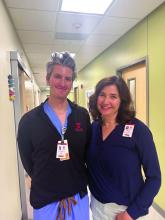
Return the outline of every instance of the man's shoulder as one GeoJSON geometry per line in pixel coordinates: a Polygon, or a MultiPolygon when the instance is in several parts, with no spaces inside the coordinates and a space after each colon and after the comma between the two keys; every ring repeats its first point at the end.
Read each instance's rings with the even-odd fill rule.
{"type": "Polygon", "coordinates": [[[81,113],[88,114],[88,110],[84,107],[70,101],[69,102],[69,103],[72,109],[76,111],[81,113]]]}
{"type": "Polygon", "coordinates": [[[78,105],[77,106],[78,110],[83,112],[88,113],[87,109],[85,107],[78,105]]]}
{"type": "Polygon", "coordinates": [[[38,116],[40,111],[41,111],[41,107],[42,108],[40,104],[39,106],[38,106],[27,112],[22,116],[21,121],[25,121],[32,120],[38,116]]]}

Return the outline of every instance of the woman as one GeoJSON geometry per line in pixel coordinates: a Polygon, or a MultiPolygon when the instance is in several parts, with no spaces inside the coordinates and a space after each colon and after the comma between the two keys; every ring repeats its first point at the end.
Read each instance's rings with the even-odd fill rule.
{"type": "Polygon", "coordinates": [[[161,182],[161,174],[157,155],[151,132],[145,124],[139,120],[135,118],[135,111],[134,111],[129,90],[124,80],[121,77],[113,76],[111,77],[102,79],[96,86],[95,93],[90,97],[89,104],[89,109],[94,121],[92,125],[93,132],[90,146],[88,152],[87,160],[89,179],[89,187],[92,195],[91,198],[91,207],[94,220],[123,220],[142,219],[138,217],[148,214],[148,209],[152,203],[155,196],[159,190],[161,182]],[[144,178],[141,169],[142,166],[144,173],[144,178]]]}

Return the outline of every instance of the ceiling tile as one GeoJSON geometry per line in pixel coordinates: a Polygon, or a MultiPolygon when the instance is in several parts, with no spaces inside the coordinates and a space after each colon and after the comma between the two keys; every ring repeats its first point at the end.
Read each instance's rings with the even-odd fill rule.
{"type": "Polygon", "coordinates": [[[5,2],[8,7],[19,8],[32,9],[43,10],[58,11],[59,7],[59,4],[60,0],[45,0],[47,1],[43,0],[5,0],[5,2]]]}
{"type": "Polygon", "coordinates": [[[32,67],[34,74],[37,75],[45,73],[46,68],[44,64],[43,66],[37,67],[39,68],[35,67],[32,67]]]}
{"type": "Polygon", "coordinates": [[[34,64],[35,63],[31,64],[32,71],[35,73],[39,73],[35,75],[39,75],[41,73],[42,74],[46,72],[46,67],[45,63],[39,64],[36,63],[34,64]]]}
{"type": "Polygon", "coordinates": [[[53,47],[52,52],[55,51],[60,52],[67,51],[71,53],[77,53],[79,49],[79,48],[71,46],[71,45],[66,46],[56,45],[58,46],[54,46],[54,49],[53,47]]]}
{"type": "Polygon", "coordinates": [[[105,17],[95,30],[94,33],[97,34],[101,34],[122,35],[128,31],[131,28],[138,23],[139,20],[137,19],[120,18],[111,17],[105,17]]]}
{"type": "Polygon", "coordinates": [[[20,38],[23,43],[31,43],[46,44],[52,44],[52,43],[54,39],[54,33],[52,32],[47,32],[31,31],[17,31],[20,38]]]}
{"type": "Polygon", "coordinates": [[[143,18],[147,15],[162,3],[165,2],[164,0],[117,0],[119,1],[114,1],[114,2],[110,8],[107,13],[109,16],[113,16],[131,18],[138,18],[142,19],[143,18]]]}
{"type": "Polygon", "coordinates": [[[85,59],[83,58],[91,60],[92,56],[94,58],[106,48],[102,46],[99,47],[93,46],[84,45],[80,50],[77,55],[78,60],[79,59],[83,59],[81,60],[85,59]]]}
{"type": "Polygon", "coordinates": [[[81,47],[83,45],[84,41],[79,41],[65,40],[67,41],[63,40],[55,40],[54,44],[53,45],[53,50],[56,51],[68,51],[72,53],[77,53],[81,47]]]}
{"type": "Polygon", "coordinates": [[[50,60],[51,54],[47,53],[48,54],[44,53],[27,53],[28,56],[30,61],[31,61],[31,63],[35,62],[36,63],[45,63],[45,64],[50,60]]]}
{"type": "Polygon", "coordinates": [[[14,24],[17,30],[31,30],[48,31],[53,31],[55,28],[56,13],[52,12],[40,11],[33,11],[21,9],[10,9],[10,13],[12,18],[14,22],[14,24]]]}
{"type": "Polygon", "coordinates": [[[52,47],[52,45],[38,44],[32,44],[24,43],[24,48],[26,53],[51,53],[52,47]]]}
{"type": "Polygon", "coordinates": [[[86,41],[85,43],[86,45],[95,46],[106,46],[111,44],[117,40],[120,36],[121,35],[110,35],[96,34],[97,35],[92,34],[86,41]]]}

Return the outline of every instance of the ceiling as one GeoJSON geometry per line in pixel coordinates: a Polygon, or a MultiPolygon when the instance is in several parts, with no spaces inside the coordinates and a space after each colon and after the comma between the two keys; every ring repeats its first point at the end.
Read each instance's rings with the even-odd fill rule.
{"type": "Polygon", "coordinates": [[[38,85],[42,89],[46,88],[45,76],[46,68],[46,63],[50,60],[50,56],[53,51],[68,51],[76,53],[77,70],[79,71],[103,51],[117,40],[146,16],[165,1],[165,0],[115,0],[111,6],[104,15],[95,15],[74,13],[60,12],[61,0],[4,0],[6,6],[8,10],[16,30],[21,41],[38,85]]]}

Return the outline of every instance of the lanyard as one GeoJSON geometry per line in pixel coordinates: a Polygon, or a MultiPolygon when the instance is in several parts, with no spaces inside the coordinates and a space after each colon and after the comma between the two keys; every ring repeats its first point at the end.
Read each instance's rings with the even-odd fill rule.
{"type": "Polygon", "coordinates": [[[67,123],[68,117],[70,114],[72,110],[71,109],[70,105],[68,104],[66,116],[66,119],[64,125],[62,125],[58,117],[54,111],[53,111],[51,107],[48,103],[49,102],[45,102],[44,105],[44,110],[46,114],[47,114],[49,118],[60,134],[61,136],[62,142],[64,139],[64,134],[66,133],[67,127],[67,123]]]}
{"type": "MultiPolygon", "coordinates": [[[[67,127],[65,126],[63,126],[61,132],[61,138],[62,138],[61,142],[64,143],[64,134],[66,133],[67,127]]],[[[66,124],[66,123],[65,122],[65,124],[66,124]]]]}

